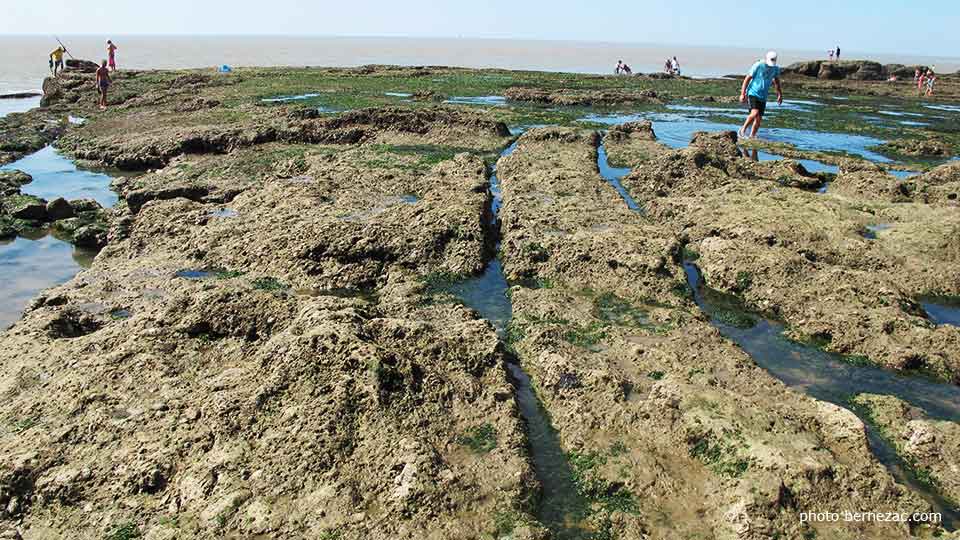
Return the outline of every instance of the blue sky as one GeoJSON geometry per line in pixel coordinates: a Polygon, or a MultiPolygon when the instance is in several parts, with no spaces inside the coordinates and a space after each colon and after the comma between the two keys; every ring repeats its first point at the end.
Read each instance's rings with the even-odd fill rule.
{"type": "Polygon", "coordinates": [[[902,53],[938,56],[960,56],[960,3],[955,0],[805,0],[801,2],[746,0],[592,0],[489,0],[470,3],[456,0],[325,0],[166,0],[159,2],[103,0],[3,0],[5,14],[0,20],[0,34],[293,34],[519,38],[731,46],[820,50],[836,43],[848,51],[902,53]]]}

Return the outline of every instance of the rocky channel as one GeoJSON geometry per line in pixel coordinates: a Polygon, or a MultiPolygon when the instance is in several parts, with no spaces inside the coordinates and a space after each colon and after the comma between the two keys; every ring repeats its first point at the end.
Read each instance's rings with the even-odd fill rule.
{"type": "MultiPolygon", "coordinates": [[[[869,365],[955,389],[960,380],[960,329],[929,319],[922,298],[958,296],[956,164],[942,165],[903,182],[859,158],[843,162],[827,193],[816,193],[826,178],[793,160],[751,161],[732,133],[697,133],[685,149],[661,144],[651,123],[637,121],[599,132],[581,123],[527,128],[517,138],[504,120],[535,124],[554,107],[631,102],[652,105],[663,96],[705,95],[714,83],[665,79],[653,94],[628,86],[571,92],[569,80],[527,80],[508,72],[369,66],[363,69],[261,70],[120,73],[112,109],[94,111],[87,76],[74,72],[48,84],[43,108],[0,120],[5,163],[20,159],[51,144],[81,163],[138,171],[112,182],[120,201],[111,212],[97,210],[104,246],[89,269],[38,296],[0,342],[0,537],[19,538],[624,539],[947,538],[951,529],[920,522],[803,523],[799,514],[821,509],[887,509],[912,513],[935,509],[926,493],[955,499],[953,434],[959,420],[891,395],[862,393],[838,404],[790,387],[722,332],[696,302],[682,263],[695,260],[711,287],[734,296],[743,308],[783,322],[788,336],[869,365]],[[503,104],[396,102],[382,90],[424,92],[420,85],[503,77],[503,104]],[[922,491],[891,472],[869,437],[881,432],[899,457],[932,484],[922,491]],[[341,89],[368,89],[370,104],[341,89]],[[307,100],[264,102],[282,95],[309,95],[307,100]],[[88,119],[81,126],[64,121],[68,113],[88,119]],[[328,104],[347,112],[319,113],[328,104]]],[[[62,221],[52,204],[19,204],[27,177],[8,173],[9,220],[62,221]]],[[[75,202],[54,205],[82,215],[75,202]]],[[[472,95],[443,85],[443,95],[472,95]]]]}

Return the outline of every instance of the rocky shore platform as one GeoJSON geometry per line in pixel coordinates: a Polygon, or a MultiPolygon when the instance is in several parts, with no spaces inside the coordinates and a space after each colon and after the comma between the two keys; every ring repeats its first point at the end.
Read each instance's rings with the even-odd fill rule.
{"type": "MultiPolygon", "coordinates": [[[[109,211],[82,200],[41,200],[21,193],[30,176],[10,170],[0,175],[0,231],[10,236],[30,227],[60,224],[77,244],[102,247],[91,268],[34,298],[21,319],[0,334],[0,539],[215,539],[715,539],[719,540],[960,538],[949,526],[913,520],[814,523],[800,519],[806,512],[845,511],[919,513],[935,510],[928,493],[956,502],[959,418],[933,417],[892,395],[852,394],[847,407],[820,400],[778,379],[723,333],[695,302],[683,265],[696,263],[710,287],[737,299],[740,309],[784,324],[787,338],[952,390],[960,383],[960,328],[932,321],[922,299],[960,297],[960,165],[912,159],[878,164],[845,152],[819,153],[795,144],[779,149],[797,159],[754,161],[733,132],[696,133],[683,148],[667,144],[649,120],[597,123],[610,115],[728,104],[740,81],[610,77],[434,67],[367,66],[353,69],[259,69],[119,72],[107,111],[97,111],[92,78],[77,70],[47,81],[41,108],[0,119],[0,164],[12,163],[51,144],[80,164],[128,171],[113,182],[121,201],[109,211]],[[450,290],[493,269],[501,273],[513,314],[504,328],[450,290]],[[905,484],[878,450],[870,434],[881,433],[927,488],[905,484]],[[816,157],[837,163],[837,173],[811,172],[801,161],[816,157]],[[527,377],[541,415],[531,416],[518,389],[527,377]],[[889,173],[899,164],[919,173],[904,180],[889,173]],[[544,432],[558,450],[544,457],[544,432]]],[[[914,110],[909,89],[864,81],[831,81],[857,108],[781,113],[772,126],[841,131],[878,96],[914,110]]],[[[956,132],[903,126],[898,140],[937,139],[954,155],[956,132]]],[[[823,100],[824,81],[787,81],[794,98],[823,100]]],[[[960,85],[948,82],[936,104],[951,107],[960,85]]]]}

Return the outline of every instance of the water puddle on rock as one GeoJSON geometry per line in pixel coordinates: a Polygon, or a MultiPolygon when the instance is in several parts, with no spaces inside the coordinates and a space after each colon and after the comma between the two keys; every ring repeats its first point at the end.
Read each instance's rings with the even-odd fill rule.
{"type": "MultiPolygon", "coordinates": [[[[22,233],[15,239],[0,241],[0,296],[0,327],[4,328],[17,319],[28,302],[43,290],[66,282],[81,270],[90,266],[95,256],[95,251],[77,248],[44,228],[22,233]]],[[[32,176],[34,181],[21,187],[21,192],[50,200],[60,197],[67,199],[93,199],[105,207],[113,206],[119,198],[110,189],[111,177],[101,173],[78,169],[72,161],[61,155],[52,146],[46,148],[0,168],[0,170],[20,170],[32,176]]]]}
{"type": "Polygon", "coordinates": [[[451,104],[475,105],[492,106],[505,106],[507,101],[505,97],[501,96],[454,96],[444,101],[444,103],[451,104]]]}
{"type": "Polygon", "coordinates": [[[936,105],[924,104],[923,106],[928,109],[949,112],[960,113],[960,106],[956,105],[936,105]]]}
{"type": "Polygon", "coordinates": [[[0,240],[0,283],[4,283],[0,291],[0,330],[4,329],[20,318],[23,308],[42,291],[50,287],[66,282],[83,269],[90,267],[96,252],[75,247],[68,243],[58,239],[46,230],[37,230],[30,233],[25,233],[14,239],[0,240]]]}
{"type": "MultiPolygon", "coordinates": [[[[573,478],[573,473],[558,437],[532,386],[530,378],[515,360],[507,364],[515,390],[515,398],[525,421],[532,460],[542,490],[537,518],[553,532],[556,538],[588,538],[589,534],[575,525],[587,515],[588,505],[578,493],[573,478]]],[[[512,305],[507,293],[509,285],[502,270],[501,262],[494,257],[488,264],[483,274],[449,286],[446,291],[454,295],[492,324],[501,340],[506,339],[506,331],[512,317],[512,305]]],[[[490,178],[491,206],[491,225],[496,228],[500,209],[502,205],[502,190],[494,168],[490,178]]],[[[500,157],[509,156],[515,149],[518,143],[514,142],[501,153],[500,157]]]]}
{"type": "Polygon", "coordinates": [[[609,184],[614,187],[626,204],[629,209],[636,212],[642,212],[642,208],[638,205],[621,184],[621,179],[632,171],[630,168],[617,168],[610,165],[605,147],[602,143],[598,148],[598,168],[601,175],[609,184]]]}
{"type": "MultiPolygon", "coordinates": [[[[759,316],[738,311],[736,300],[705,286],[697,267],[689,263],[684,265],[688,283],[693,290],[696,303],[711,319],[712,324],[727,338],[739,345],[757,364],[790,387],[820,400],[850,409],[850,398],[862,393],[892,395],[922,410],[931,418],[960,422],[960,387],[923,378],[902,375],[877,367],[856,364],[841,356],[791,341],[784,337],[782,325],[759,316]]],[[[960,518],[960,513],[941,496],[918,480],[892,447],[865,418],[865,423],[871,448],[878,460],[885,465],[897,481],[909,487],[924,498],[937,511],[942,513],[945,525],[952,529],[960,518]]]]}
{"type": "Polygon", "coordinates": [[[93,199],[105,207],[112,207],[118,201],[118,197],[110,188],[112,177],[99,172],[78,169],[74,162],[62,155],[52,145],[12,163],[1,167],[0,170],[19,170],[33,176],[33,181],[21,187],[21,192],[48,200],[60,197],[70,200],[75,199],[93,199]]]}
{"type": "Polygon", "coordinates": [[[264,98],[260,100],[266,103],[284,103],[307,100],[313,98],[320,97],[321,93],[306,93],[302,94],[289,96],[281,96],[270,98],[264,98]]]}
{"type": "Polygon", "coordinates": [[[215,218],[235,218],[239,216],[239,214],[235,209],[225,207],[212,210],[208,213],[209,216],[215,218]]]}
{"type": "Polygon", "coordinates": [[[217,277],[217,272],[209,270],[189,269],[175,271],[174,276],[180,278],[191,280],[201,280],[213,278],[217,277]]]}
{"type": "Polygon", "coordinates": [[[947,325],[960,327],[960,297],[925,297],[920,300],[921,305],[927,313],[929,319],[938,325],[947,325]]]}
{"type": "Polygon", "coordinates": [[[878,237],[878,233],[889,229],[894,226],[891,224],[875,224],[865,226],[863,230],[859,233],[865,238],[871,240],[876,240],[878,237]]]}

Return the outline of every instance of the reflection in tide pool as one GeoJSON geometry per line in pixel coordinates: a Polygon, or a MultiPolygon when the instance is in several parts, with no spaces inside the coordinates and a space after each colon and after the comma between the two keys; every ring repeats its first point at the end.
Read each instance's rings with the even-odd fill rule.
{"type": "Polygon", "coordinates": [[[0,289],[0,329],[4,329],[19,318],[23,308],[39,293],[47,288],[66,282],[82,269],[90,266],[96,253],[91,251],[78,248],[53,236],[46,231],[37,231],[33,234],[26,234],[12,240],[0,240],[0,281],[3,285],[0,289]]]}
{"type": "Polygon", "coordinates": [[[21,192],[49,200],[59,197],[67,199],[93,199],[105,207],[112,207],[118,200],[117,195],[110,189],[111,177],[105,174],[78,169],[73,162],[56,151],[51,145],[41,150],[0,168],[0,170],[20,170],[32,176],[34,181],[21,187],[21,192]]]}

